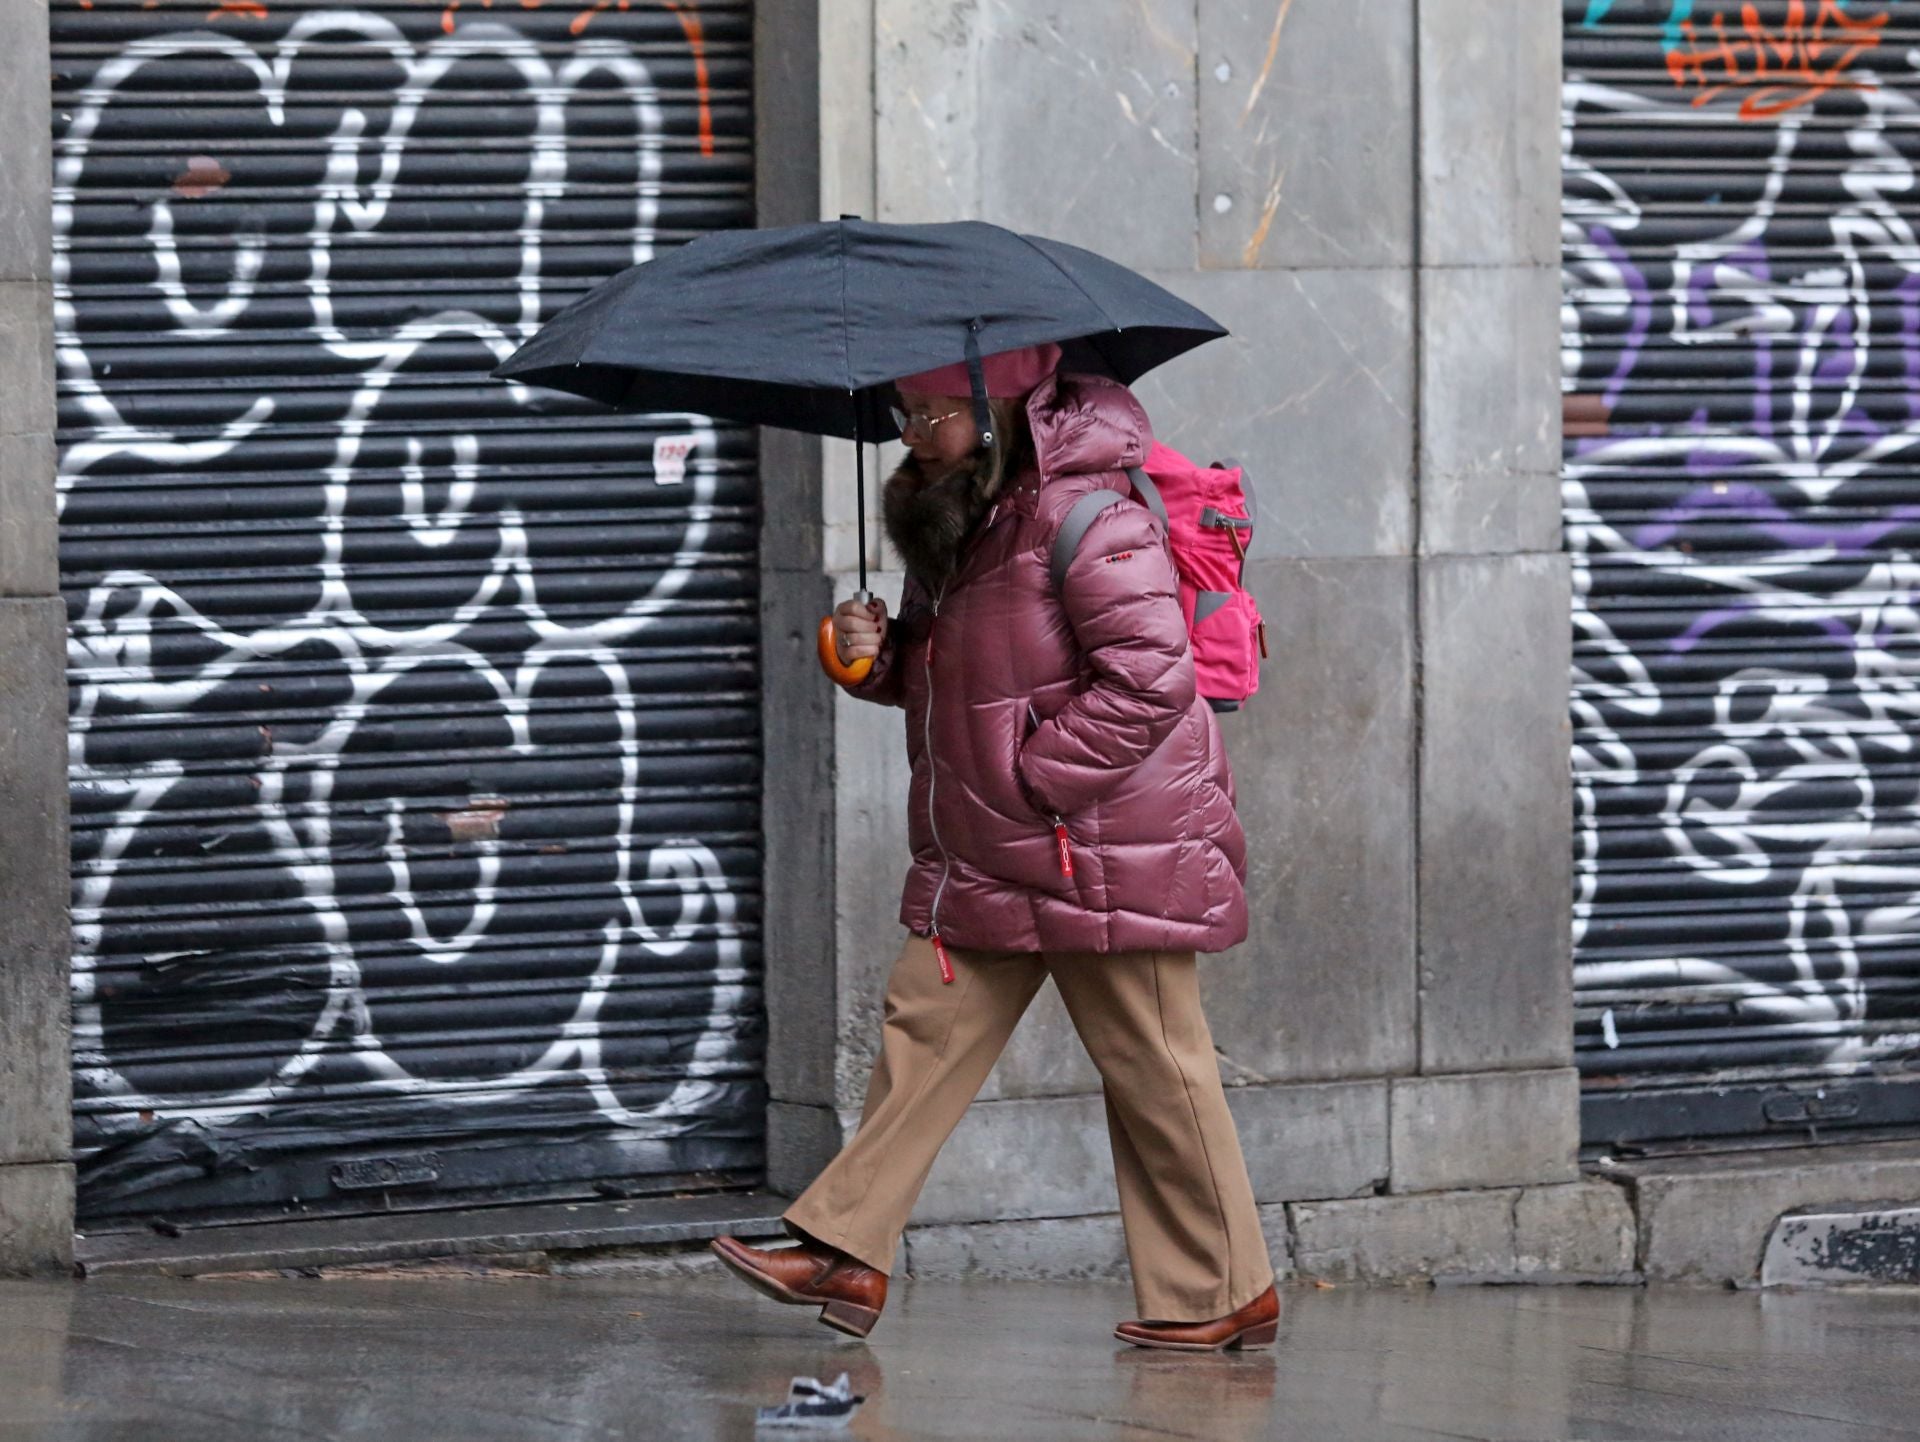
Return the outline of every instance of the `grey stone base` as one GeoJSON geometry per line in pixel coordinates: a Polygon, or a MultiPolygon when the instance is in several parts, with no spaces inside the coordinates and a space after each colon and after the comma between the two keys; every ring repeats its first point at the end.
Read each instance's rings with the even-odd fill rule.
{"type": "MultiPolygon", "coordinates": [[[[1276,1272],[1283,1278],[1334,1283],[1618,1283],[1651,1280],[1743,1285],[1903,1279],[1911,1217],[1920,1209],[1920,1142],[1750,1153],[1631,1164],[1575,1182],[1266,1202],[1259,1211],[1276,1272]],[[1872,1277],[1816,1275],[1845,1248],[1831,1240],[1843,1220],[1858,1233],[1861,1215],[1877,1217],[1881,1233],[1901,1232],[1872,1277]],[[1763,1277],[1761,1256],[1775,1236],[1779,1243],[1763,1277]]],[[[778,1241],[781,1199],[761,1193],[694,1197],[206,1228],[169,1240],[142,1233],[82,1239],[79,1260],[89,1272],[201,1275],[249,1269],[461,1265],[562,1275],[665,1275],[709,1268],[699,1251],[719,1231],[778,1241]]],[[[900,1263],[910,1276],[1064,1279],[1125,1277],[1125,1240],[1109,1183],[1086,1212],[970,1221],[921,1216],[907,1233],[900,1263]]],[[[0,1269],[58,1271],[70,1266],[71,1168],[52,1165],[0,1166],[0,1269]]],[[[1344,1113],[1348,1100],[1330,1087],[1271,1088],[1307,1112],[1344,1113]]],[[[977,1107],[1001,1109],[993,1127],[1049,1118],[1045,1098],[977,1107]]],[[[1002,1159],[1044,1156],[1045,1128],[1002,1159]]],[[[1257,1133],[1236,1105],[1243,1135],[1257,1133]]]]}
{"type": "MultiPolygon", "coordinates": [[[[1114,1210],[1117,1200],[1102,1099],[1096,1094],[979,1102],[970,1108],[935,1162],[914,1214],[916,1222],[941,1223],[1098,1215],[1114,1210]]],[[[1257,1201],[1270,1204],[1302,1197],[1349,1196],[1370,1193],[1387,1175],[1386,1092],[1382,1080],[1320,1084],[1234,1086],[1226,1092],[1257,1201]]]]}
{"type": "Polygon", "coordinates": [[[906,1271],[915,1278],[1120,1279],[1127,1275],[1126,1252],[1120,1219],[1116,1213],[1096,1216],[964,1224],[930,1225],[910,1228],[905,1240],[906,1271]]]}
{"type": "MultiPolygon", "coordinates": [[[[916,1224],[989,1223],[1012,1219],[1078,1218],[1112,1213],[1117,1201],[1102,1098],[1098,1095],[1078,1094],[978,1101],[968,1109],[932,1168],[913,1216],[916,1224]]],[[[1343,1082],[1229,1086],[1227,1095],[1257,1201],[1266,1204],[1298,1199],[1367,1195],[1384,1186],[1388,1175],[1388,1081],[1369,1079],[1343,1082]]],[[[769,1107],[769,1189],[783,1195],[796,1195],[853,1133],[859,1113],[776,1102],[769,1107]]]]}
{"type": "Polygon", "coordinates": [[[1301,1277],[1330,1281],[1401,1281],[1415,1279],[1499,1281],[1522,1279],[1572,1281],[1619,1280],[1634,1272],[1634,1220],[1624,1192],[1602,1181],[1535,1187],[1405,1194],[1328,1202],[1296,1203],[1286,1208],[1293,1237],[1295,1264],[1301,1277]]]}
{"type": "MultiPolygon", "coordinates": [[[[1460,1282],[1615,1282],[1634,1279],[1634,1221],[1623,1190],[1602,1181],[1537,1187],[1399,1195],[1263,1206],[1260,1215],[1278,1277],[1335,1282],[1397,1282],[1421,1279],[1460,1282]]],[[[1124,1277],[1126,1272],[1125,1240],[1117,1214],[914,1227],[906,1237],[906,1267],[913,1276],[1059,1279],[1124,1277]]]]}
{"type": "Polygon", "coordinates": [[[0,1275],[71,1275],[73,1265],[74,1169],[70,1163],[52,1162],[0,1165],[0,1275]]]}
{"type": "MultiPolygon", "coordinates": [[[[1096,1093],[1067,1096],[1019,1096],[970,1105],[929,1174],[913,1219],[923,1225],[1110,1214],[1115,1207],[1114,1162],[1106,1141],[1106,1108],[1096,1093]]],[[[1303,1196],[1361,1196],[1386,1185],[1386,1078],[1231,1087],[1226,1092],[1256,1200],[1285,1203],[1303,1196]]],[[[768,1187],[786,1197],[798,1193],[852,1135],[859,1113],[775,1102],[768,1109],[768,1187]]]]}
{"type": "MultiPolygon", "coordinates": [[[[966,1224],[934,1225],[910,1228],[905,1239],[905,1268],[913,1277],[1026,1279],[1043,1280],[1123,1279],[1129,1275],[1123,1226],[1117,1213],[1093,1216],[966,1224]]],[[[1284,1281],[1293,1275],[1290,1253],[1290,1235],[1283,1205],[1260,1208],[1262,1226],[1276,1277],[1284,1281]]]]}
{"type": "Polygon", "coordinates": [[[1893,1142],[1740,1153],[1625,1163],[1610,1169],[1631,1191],[1639,1226],[1639,1264],[1649,1280],[1701,1282],[1750,1286],[1760,1282],[1763,1252],[1776,1223],[1789,1212],[1899,1209],[1920,1204],[1920,1142],[1893,1142]]]}
{"type": "Polygon", "coordinates": [[[767,1108],[767,1189],[781,1197],[796,1197],[840,1150],[852,1129],[833,1108],[774,1101],[767,1108]]]}
{"type": "Polygon", "coordinates": [[[1391,1083],[1391,1191],[1407,1193],[1566,1182],[1577,1179],[1579,1080],[1573,1068],[1401,1077],[1391,1083]]]}

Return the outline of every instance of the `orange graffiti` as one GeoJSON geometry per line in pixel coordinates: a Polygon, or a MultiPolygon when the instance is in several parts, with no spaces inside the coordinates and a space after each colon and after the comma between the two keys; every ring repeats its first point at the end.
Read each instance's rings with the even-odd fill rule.
{"type": "Polygon", "coordinates": [[[1738,111],[1741,121],[1768,120],[1831,91],[1871,89],[1872,82],[1847,78],[1846,69],[1859,55],[1879,44],[1888,13],[1865,19],[1847,15],[1842,0],[1820,0],[1816,17],[1808,24],[1806,0],[1791,0],[1784,23],[1776,30],[1768,28],[1752,3],[1742,3],[1738,28],[1729,29],[1723,12],[1716,12],[1705,29],[1689,19],[1680,24],[1684,42],[1669,48],[1665,61],[1676,87],[1699,86],[1693,105],[1702,106],[1733,88],[1749,90],[1738,111]]]}
{"type": "MultiPolygon", "coordinates": [[[[659,0],[678,19],[693,56],[697,93],[700,154],[710,158],[714,153],[711,86],[705,48],[704,29],[696,0],[659,0]]],[[[612,9],[627,11],[636,0],[594,0],[575,14],[568,27],[569,34],[577,38],[584,33],[599,14],[612,9]]],[[[495,0],[432,0],[443,5],[440,28],[450,36],[456,28],[456,14],[464,3],[477,3],[490,10],[495,0]]],[[[267,9],[257,0],[223,0],[219,10],[249,13],[264,17],[267,9]]],[[[548,0],[517,0],[522,9],[540,9],[548,0]]],[[[91,8],[92,0],[78,0],[81,5],[91,8]]]]}
{"type": "Polygon", "coordinates": [[[258,0],[223,0],[208,13],[206,18],[210,21],[216,20],[225,15],[253,19],[266,19],[269,13],[267,6],[258,0]]]}
{"type": "Polygon", "coordinates": [[[693,0],[664,0],[665,5],[679,20],[693,53],[698,97],[698,117],[700,150],[703,157],[712,157],[714,149],[709,77],[704,48],[704,30],[693,0]]]}
{"type": "MultiPolygon", "coordinates": [[[[444,33],[453,35],[456,25],[454,15],[461,7],[463,0],[447,0],[441,16],[441,27],[444,33]]],[[[484,9],[492,9],[493,0],[477,0],[484,9]]],[[[522,0],[523,7],[527,5],[527,0],[522,0]]]]}

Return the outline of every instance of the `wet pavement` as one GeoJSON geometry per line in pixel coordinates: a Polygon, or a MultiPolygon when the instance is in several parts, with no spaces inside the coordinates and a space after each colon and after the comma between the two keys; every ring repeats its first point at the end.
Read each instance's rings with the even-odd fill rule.
{"type": "Polygon", "coordinates": [[[541,1277],[219,1280],[99,1278],[81,1283],[0,1282],[0,1438],[135,1442],[309,1439],[751,1439],[755,1406],[780,1401],[792,1376],[848,1373],[869,1399],[849,1431],[863,1439],[1374,1439],[1725,1439],[1730,1442],[1920,1439],[1920,1293],[1906,1292],[1763,1294],[1692,1290],[1501,1288],[1290,1290],[1274,1351],[1213,1356],[1142,1352],[1112,1341],[1109,1327],[1130,1312],[1127,1289],[1105,1283],[917,1283],[900,1288],[868,1343],[841,1337],[719,1275],[582,1279],[541,1277]]]}

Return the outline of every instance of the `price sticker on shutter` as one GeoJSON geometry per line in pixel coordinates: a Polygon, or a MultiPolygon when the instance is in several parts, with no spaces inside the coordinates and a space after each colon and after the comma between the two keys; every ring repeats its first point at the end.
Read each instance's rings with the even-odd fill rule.
{"type": "Polygon", "coordinates": [[[688,460],[698,442],[698,437],[690,434],[659,436],[654,440],[652,462],[655,483],[660,486],[675,485],[683,482],[688,460]]]}

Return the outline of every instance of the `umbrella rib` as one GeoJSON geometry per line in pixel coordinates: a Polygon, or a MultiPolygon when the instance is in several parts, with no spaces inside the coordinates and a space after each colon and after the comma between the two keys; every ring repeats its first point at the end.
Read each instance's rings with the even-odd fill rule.
{"type": "Polygon", "coordinates": [[[1034,242],[1032,238],[1022,233],[1015,232],[1018,238],[1049,264],[1078,291],[1094,310],[1101,314],[1111,327],[1117,331],[1125,328],[1113,324],[1112,318],[1106,307],[1094,299],[1084,286],[1051,255],[1034,242]]]}
{"type": "MultiPolygon", "coordinates": [[[[579,347],[579,353],[583,356],[598,341],[601,331],[606,325],[613,308],[609,306],[602,306],[598,315],[594,319],[586,340],[579,347]]],[[[593,295],[595,291],[591,290],[580,298],[574,304],[582,304],[593,295]]],[[[574,361],[576,366],[584,362],[574,361]]]]}

